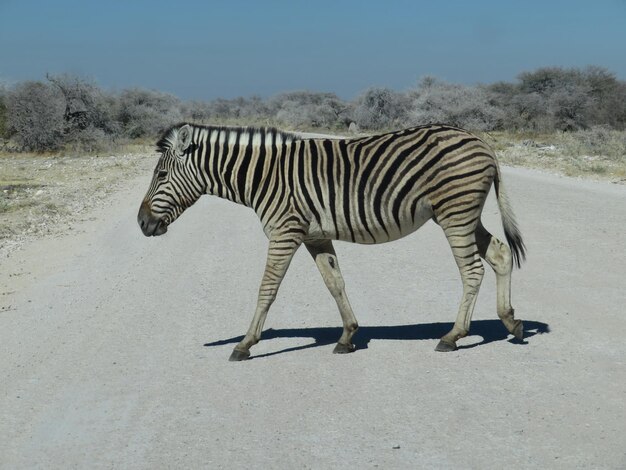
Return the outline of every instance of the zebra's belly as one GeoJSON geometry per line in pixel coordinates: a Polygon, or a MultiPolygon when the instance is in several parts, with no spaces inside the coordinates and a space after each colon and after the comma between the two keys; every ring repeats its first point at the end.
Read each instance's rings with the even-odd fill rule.
{"type": "Polygon", "coordinates": [[[399,225],[393,215],[391,210],[383,210],[380,215],[380,220],[376,217],[367,217],[365,223],[358,217],[351,217],[349,222],[343,217],[337,215],[333,218],[331,214],[321,214],[320,223],[316,221],[312,222],[309,227],[307,239],[317,240],[330,239],[366,244],[372,244],[383,243],[396,240],[413,233],[432,217],[432,211],[429,204],[423,203],[417,205],[413,214],[407,210],[399,214],[399,225]]]}

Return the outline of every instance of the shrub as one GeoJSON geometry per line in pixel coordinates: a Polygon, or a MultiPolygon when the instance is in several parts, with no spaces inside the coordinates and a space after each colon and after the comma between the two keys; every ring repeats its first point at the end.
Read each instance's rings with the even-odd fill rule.
{"type": "Polygon", "coordinates": [[[349,121],[348,112],[349,106],[333,93],[324,93],[304,91],[296,91],[277,95],[270,99],[264,111],[276,121],[282,125],[298,128],[306,127],[320,128],[327,128],[346,127],[349,121]]]}
{"type": "Polygon", "coordinates": [[[0,139],[4,139],[8,138],[7,113],[6,96],[6,92],[0,88],[0,139]]]}
{"type": "Polygon", "coordinates": [[[589,89],[589,93],[593,100],[593,104],[588,111],[589,125],[607,125],[617,129],[622,129],[626,128],[626,82],[619,81],[612,72],[600,67],[589,67],[584,70],[584,76],[589,89]]]}
{"type": "Polygon", "coordinates": [[[417,89],[412,93],[413,97],[409,119],[412,124],[444,123],[474,130],[486,131],[496,129],[502,126],[504,115],[503,110],[493,104],[493,98],[484,87],[469,87],[461,85],[445,83],[430,77],[425,77],[418,85],[417,89]]]}
{"type": "MultiPolygon", "coordinates": [[[[138,88],[112,93],[102,91],[94,82],[71,75],[47,76],[48,82],[24,82],[10,89],[0,83],[0,138],[12,137],[21,148],[35,151],[54,150],[66,144],[76,149],[95,150],[107,148],[119,138],[152,138],[169,126],[184,119],[206,124],[271,125],[299,129],[321,128],[347,130],[349,125],[371,131],[380,131],[420,124],[441,122],[480,131],[499,129],[538,132],[566,131],[570,132],[589,131],[587,138],[592,135],[603,135],[601,129],[626,129],[626,82],[618,80],[612,72],[600,67],[570,68],[550,67],[522,73],[514,83],[500,82],[485,86],[467,86],[447,83],[427,76],[412,90],[405,93],[378,87],[369,88],[354,100],[346,101],[331,93],[304,91],[282,93],[267,99],[256,96],[181,103],[176,96],[138,88]]],[[[611,133],[609,153],[619,152],[622,144],[611,133]]]]}
{"type": "Polygon", "coordinates": [[[519,75],[517,84],[495,84],[488,87],[505,114],[504,128],[512,129],[550,131],[558,130],[565,131],[574,131],[600,125],[606,125],[619,129],[626,127],[626,84],[618,80],[614,74],[603,68],[595,67],[564,69],[556,66],[523,73],[519,75]]]}
{"type": "Polygon", "coordinates": [[[131,138],[153,137],[170,126],[182,120],[181,105],[179,101],[175,96],[155,91],[136,88],[123,91],[119,97],[118,104],[117,117],[124,135],[131,138]]]}
{"type": "Polygon", "coordinates": [[[583,83],[583,76],[580,70],[576,69],[566,69],[558,67],[544,67],[534,71],[521,73],[518,77],[520,84],[520,89],[522,93],[537,93],[547,96],[567,86],[577,85],[583,83]]]}
{"type": "Polygon", "coordinates": [[[205,102],[201,101],[189,101],[181,104],[181,111],[183,118],[191,121],[197,123],[209,123],[211,116],[211,108],[210,103],[205,102]]]}
{"type": "Polygon", "coordinates": [[[624,161],[626,158],[626,133],[603,126],[594,126],[589,129],[567,133],[560,134],[560,143],[564,148],[565,153],[575,156],[603,156],[615,161],[624,161]]]}
{"type": "Polygon", "coordinates": [[[552,91],[547,100],[547,111],[550,118],[550,127],[557,130],[566,131],[578,130],[587,128],[591,123],[588,115],[593,105],[593,100],[589,93],[589,89],[583,84],[569,84],[552,91]]]}
{"type": "Polygon", "coordinates": [[[201,122],[211,124],[227,123],[234,121],[241,125],[250,124],[255,124],[261,121],[267,120],[270,116],[266,103],[259,96],[253,96],[249,98],[240,97],[233,99],[224,99],[220,98],[209,102],[196,101],[184,103],[181,107],[181,111],[184,117],[196,122],[201,122]]]}
{"type": "Polygon", "coordinates": [[[9,93],[7,103],[8,116],[7,123],[8,131],[13,137],[18,145],[25,150],[38,151],[55,150],[62,146],[64,139],[64,118],[65,104],[63,96],[56,88],[49,84],[35,81],[27,81],[19,84],[9,93]]]}
{"type": "Polygon", "coordinates": [[[115,100],[103,93],[96,84],[85,79],[72,75],[65,74],[56,76],[47,76],[48,81],[55,85],[63,95],[65,101],[64,122],[64,141],[78,150],[93,151],[109,147],[112,140],[119,131],[119,125],[115,121],[113,113],[115,105],[115,100]]]}
{"type": "Polygon", "coordinates": [[[353,119],[359,127],[376,130],[404,126],[407,120],[408,102],[406,95],[387,88],[372,87],[368,89],[361,95],[357,98],[353,115],[353,119]]]}

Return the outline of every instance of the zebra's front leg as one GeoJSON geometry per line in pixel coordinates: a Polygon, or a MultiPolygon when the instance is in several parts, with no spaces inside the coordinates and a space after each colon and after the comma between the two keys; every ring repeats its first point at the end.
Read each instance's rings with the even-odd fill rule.
{"type": "Polygon", "coordinates": [[[231,361],[240,361],[250,358],[250,347],[259,342],[264,323],[269,309],[275,298],[281,282],[296,251],[302,242],[305,230],[292,228],[273,235],[270,239],[266,265],[259,292],[256,310],[248,331],[244,338],[234,349],[229,359],[231,361]]]}
{"type": "Polygon", "coordinates": [[[352,342],[352,337],[358,328],[358,324],[348,300],[345,290],[345,283],[342,276],[332,242],[328,240],[316,242],[305,242],[305,245],[315,261],[318,268],[326,285],[336,302],[342,318],[343,326],[343,332],[332,352],[341,354],[353,352],[356,348],[352,342]]]}

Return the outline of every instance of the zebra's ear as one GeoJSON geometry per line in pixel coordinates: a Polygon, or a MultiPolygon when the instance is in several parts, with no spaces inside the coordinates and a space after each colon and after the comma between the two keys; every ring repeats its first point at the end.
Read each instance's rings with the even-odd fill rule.
{"type": "Polygon", "coordinates": [[[177,153],[180,155],[182,155],[191,143],[192,137],[192,132],[191,127],[187,123],[178,130],[176,145],[177,153]]]}

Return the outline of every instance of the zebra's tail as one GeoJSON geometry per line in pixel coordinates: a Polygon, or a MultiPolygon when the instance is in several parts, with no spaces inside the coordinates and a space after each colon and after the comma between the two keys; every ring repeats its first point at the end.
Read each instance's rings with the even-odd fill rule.
{"type": "Polygon", "coordinates": [[[505,236],[511,250],[513,257],[514,264],[519,268],[526,257],[526,248],[524,243],[511,206],[503,186],[499,165],[496,162],[497,171],[494,183],[497,200],[501,215],[505,236]]]}

